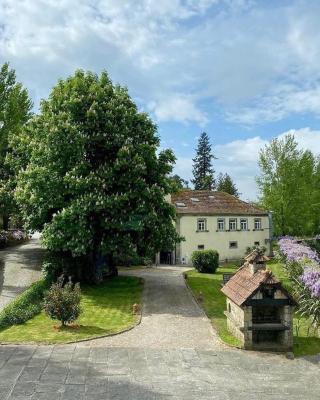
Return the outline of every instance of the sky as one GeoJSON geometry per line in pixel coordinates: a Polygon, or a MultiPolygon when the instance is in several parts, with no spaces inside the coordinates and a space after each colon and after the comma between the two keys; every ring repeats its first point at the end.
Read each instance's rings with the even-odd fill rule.
{"type": "Polygon", "coordinates": [[[106,70],[114,82],[126,86],[141,111],[148,112],[157,124],[162,148],[172,148],[177,158],[175,172],[188,181],[192,178],[192,160],[200,133],[204,131],[209,135],[215,156],[214,167],[217,172],[229,173],[237,184],[243,199],[254,200],[258,195],[255,178],[259,173],[258,162],[259,151],[275,137],[282,137],[287,133],[294,134],[300,147],[320,154],[320,0],[314,0],[114,0],[0,0],[0,64],[7,61],[15,69],[18,78],[28,89],[37,112],[40,100],[47,97],[57,80],[69,76],[78,68],[99,72],[106,70]]]}

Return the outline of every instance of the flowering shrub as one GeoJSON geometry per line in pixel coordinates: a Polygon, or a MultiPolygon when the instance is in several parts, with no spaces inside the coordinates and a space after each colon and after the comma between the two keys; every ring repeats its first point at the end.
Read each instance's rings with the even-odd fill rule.
{"type": "Polygon", "coordinates": [[[73,285],[71,281],[63,285],[64,278],[61,276],[56,283],[52,284],[50,290],[45,298],[44,307],[45,312],[50,318],[55,319],[60,321],[62,326],[64,326],[68,323],[74,322],[79,316],[81,311],[80,305],[81,293],[79,284],[73,285]]]}
{"type": "Polygon", "coordinates": [[[286,257],[287,261],[292,262],[300,262],[306,260],[313,261],[319,263],[319,258],[316,252],[309,247],[301,243],[298,243],[297,240],[291,237],[282,237],[278,242],[281,253],[286,257]]]}
{"type": "Polygon", "coordinates": [[[27,234],[24,231],[20,230],[14,230],[11,234],[12,239],[18,241],[22,241],[26,239],[27,238],[27,234]]]}
{"type": "Polygon", "coordinates": [[[301,275],[300,279],[303,284],[310,290],[312,297],[319,297],[320,299],[320,268],[316,269],[314,268],[310,268],[305,270],[305,272],[301,275]]]}
{"type": "Polygon", "coordinates": [[[295,294],[298,300],[299,306],[299,314],[309,317],[315,327],[320,326],[320,260],[316,251],[304,244],[291,237],[283,237],[278,241],[280,252],[284,259],[287,272],[293,283],[295,294]]]}
{"type": "Polygon", "coordinates": [[[6,246],[8,239],[8,233],[5,231],[0,231],[0,248],[2,248],[6,246]]]}

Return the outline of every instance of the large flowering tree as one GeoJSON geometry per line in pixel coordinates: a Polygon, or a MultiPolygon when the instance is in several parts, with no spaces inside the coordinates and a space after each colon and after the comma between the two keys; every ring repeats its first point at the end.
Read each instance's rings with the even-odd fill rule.
{"type": "Polygon", "coordinates": [[[178,239],[173,222],[175,215],[174,208],[164,199],[173,187],[169,178],[175,159],[170,149],[158,153],[159,139],[156,134],[156,127],[147,115],[138,111],[125,88],[113,85],[105,71],[99,76],[89,72],[77,71],[75,75],[60,81],[53,89],[48,100],[42,102],[40,114],[34,117],[28,125],[17,146],[19,154],[28,154],[28,163],[19,174],[16,195],[28,227],[33,230],[43,230],[43,242],[48,249],[63,255],[84,261],[86,277],[101,278],[101,265],[107,265],[112,273],[116,273],[113,260],[119,254],[135,254],[149,256],[162,249],[172,249],[178,239]]]}

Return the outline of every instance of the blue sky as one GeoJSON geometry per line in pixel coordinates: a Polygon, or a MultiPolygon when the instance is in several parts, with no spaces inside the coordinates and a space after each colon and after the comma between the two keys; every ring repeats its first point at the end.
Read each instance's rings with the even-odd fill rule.
{"type": "Polygon", "coordinates": [[[78,68],[100,71],[106,68],[114,82],[126,85],[141,110],[147,111],[158,124],[162,147],[171,147],[177,155],[176,172],[186,179],[191,179],[192,159],[199,134],[205,130],[210,136],[216,156],[215,166],[216,172],[228,172],[237,183],[244,199],[255,199],[257,195],[255,177],[259,172],[257,165],[258,151],[274,137],[280,137],[287,132],[294,133],[300,146],[320,154],[320,131],[319,127],[320,105],[320,2],[316,0],[300,1],[226,0],[0,0],[0,63],[8,60],[32,95],[36,111],[40,99],[48,96],[51,87],[60,78],[66,77],[78,68]]]}

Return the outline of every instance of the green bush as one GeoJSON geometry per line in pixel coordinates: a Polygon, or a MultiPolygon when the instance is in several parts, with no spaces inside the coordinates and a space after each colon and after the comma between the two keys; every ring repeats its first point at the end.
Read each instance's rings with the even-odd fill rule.
{"type": "Polygon", "coordinates": [[[81,311],[80,304],[81,294],[80,287],[79,283],[73,285],[71,281],[63,285],[63,277],[60,277],[57,282],[52,285],[48,293],[45,298],[44,305],[44,309],[47,315],[51,318],[60,321],[62,326],[64,326],[68,323],[74,322],[79,316],[81,311]]]}
{"type": "Polygon", "coordinates": [[[23,323],[30,319],[41,311],[42,307],[42,302],[44,293],[48,288],[48,283],[44,280],[39,280],[33,284],[19,296],[8,305],[4,308],[0,314],[0,326],[1,328],[23,323]]]}
{"type": "Polygon", "coordinates": [[[214,273],[218,267],[219,265],[219,255],[217,251],[215,250],[197,250],[199,251],[194,251],[192,254],[192,259],[193,267],[201,273],[214,273]]]}

